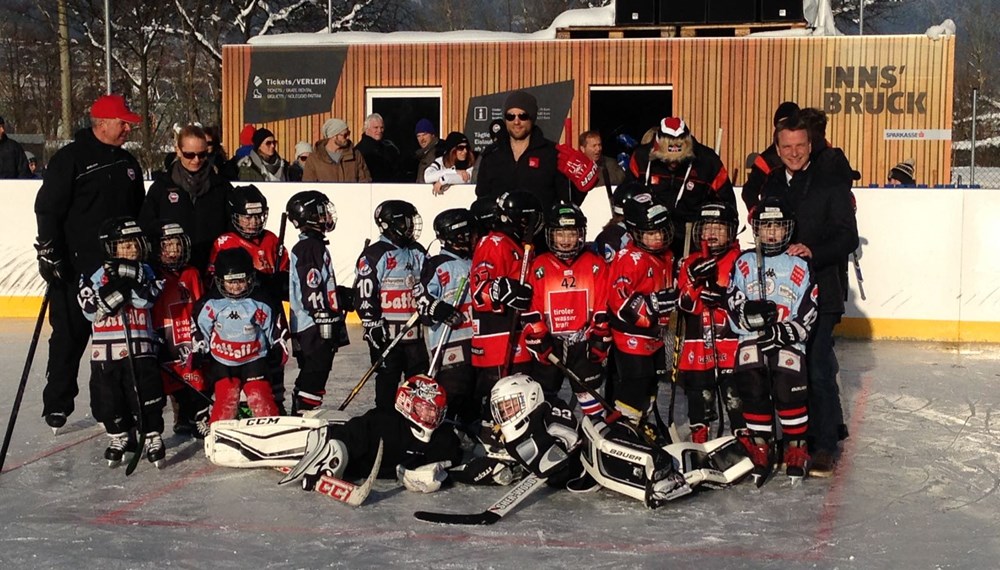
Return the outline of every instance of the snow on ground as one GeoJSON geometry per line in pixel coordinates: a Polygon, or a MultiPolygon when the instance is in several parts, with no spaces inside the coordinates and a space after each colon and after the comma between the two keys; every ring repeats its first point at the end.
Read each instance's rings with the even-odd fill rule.
{"type": "MultiPolygon", "coordinates": [[[[40,345],[0,486],[0,568],[117,568],[376,567],[412,565],[421,568],[800,568],[993,568],[1000,549],[996,528],[1000,520],[1000,443],[993,416],[1000,373],[1000,347],[840,341],[839,350],[843,393],[851,434],[836,478],[808,480],[794,489],[778,476],[759,491],[747,483],[729,490],[700,493],[651,512],[638,502],[606,491],[582,496],[543,489],[494,526],[452,527],[418,522],[412,511],[480,512],[503,494],[504,488],[457,487],[427,496],[404,491],[393,480],[378,481],[369,502],[356,510],[318,495],[275,486],[280,475],[270,470],[236,470],[214,467],[205,460],[197,443],[170,435],[167,467],[159,472],[143,461],[134,475],[126,479],[122,469],[109,470],[101,456],[107,441],[88,414],[85,385],[67,433],[54,438],[39,417],[46,344],[40,345]]],[[[11,397],[15,391],[33,322],[6,319],[0,329],[0,387],[11,397]]],[[[337,357],[328,402],[339,404],[368,364],[359,329],[351,327],[353,344],[337,357]]],[[[369,386],[349,410],[358,414],[373,396],[369,386]]],[[[664,414],[669,388],[661,388],[664,414]]]]}

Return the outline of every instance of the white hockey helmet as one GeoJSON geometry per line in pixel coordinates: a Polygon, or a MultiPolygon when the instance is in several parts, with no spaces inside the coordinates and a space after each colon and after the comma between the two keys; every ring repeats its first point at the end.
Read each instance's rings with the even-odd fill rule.
{"type": "Polygon", "coordinates": [[[495,422],[499,425],[506,442],[516,441],[527,429],[530,415],[544,400],[541,386],[529,376],[525,374],[518,373],[500,379],[491,390],[490,403],[491,413],[495,422]]]}

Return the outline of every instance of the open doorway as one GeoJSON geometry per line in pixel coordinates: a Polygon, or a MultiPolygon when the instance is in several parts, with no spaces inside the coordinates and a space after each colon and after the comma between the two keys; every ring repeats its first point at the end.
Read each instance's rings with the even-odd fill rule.
{"type": "Polygon", "coordinates": [[[640,141],[648,129],[655,127],[662,118],[672,115],[672,86],[616,86],[591,86],[589,103],[590,124],[588,129],[600,131],[602,139],[603,153],[618,160],[620,153],[631,153],[631,149],[619,135],[624,135],[636,142],[640,141]]]}
{"type": "MultiPolygon", "coordinates": [[[[366,90],[366,116],[372,113],[378,113],[383,116],[385,127],[384,138],[393,142],[399,149],[403,164],[401,166],[401,182],[415,182],[417,163],[415,157],[418,146],[414,131],[417,122],[423,118],[430,120],[440,135],[441,115],[441,95],[442,91],[440,87],[430,88],[370,88],[366,90]]],[[[358,125],[356,139],[360,139],[362,127],[358,125]]]]}

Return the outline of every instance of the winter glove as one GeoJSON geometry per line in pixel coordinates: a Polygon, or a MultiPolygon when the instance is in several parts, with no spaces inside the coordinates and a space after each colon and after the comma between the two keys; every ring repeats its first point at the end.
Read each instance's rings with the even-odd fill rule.
{"type": "Polygon", "coordinates": [[[558,152],[557,163],[557,170],[573,183],[576,188],[582,192],[588,192],[595,186],[598,176],[598,169],[596,163],[588,158],[583,152],[568,145],[560,144],[556,146],[558,152]]]}
{"type": "Polygon", "coordinates": [[[633,137],[625,133],[620,133],[616,138],[617,143],[623,148],[628,151],[630,151],[639,145],[639,142],[633,137]]]}
{"type": "Polygon", "coordinates": [[[779,322],[771,326],[763,331],[758,341],[761,348],[765,353],[770,353],[782,348],[803,340],[799,335],[797,329],[792,322],[779,322]]]}
{"type": "Polygon", "coordinates": [[[533,292],[531,286],[507,277],[500,277],[492,282],[490,289],[490,296],[493,302],[519,312],[527,311],[530,306],[533,292]]]}
{"type": "Polygon", "coordinates": [[[368,342],[371,348],[376,352],[381,353],[391,342],[387,325],[382,321],[376,322],[367,322],[363,324],[365,331],[363,339],[368,342]]]}
{"type": "Polygon", "coordinates": [[[719,286],[713,281],[708,281],[700,292],[700,298],[703,304],[710,308],[715,308],[721,305],[725,297],[726,291],[719,286]]]}
{"type": "Polygon", "coordinates": [[[461,312],[448,302],[439,299],[431,303],[428,309],[429,316],[433,321],[446,324],[448,326],[453,328],[462,324],[466,320],[461,312]]]}
{"type": "Polygon", "coordinates": [[[687,266],[687,276],[691,283],[696,283],[702,281],[708,280],[716,275],[718,264],[717,258],[710,256],[698,260],[687,266]]]}
{"type": "Polygon", "coordinates": [[[136,261],[132,261],[120,259],[115,259],[104,263],[104,270],[109,280],[119,279],[127,279],[141,286],[146,280],[146,275],[142,263],[136,261]]]}
{"type": "Polygon", "coordinates": [[[519,465],[505,462],[493,457],[481,456],[472,458],[469,462],[449,470],[448,474],[453,481],[465,484],[488,485],[508,485],[523,473],[519,465]]]}
{"type": "Polygon", "coordinates": [[[761,331],[777,322],[778,314],[777,308],[774,302],[769,300],[748,300],[740,306],[738,314],[738,323],[741,328],[748,331],[761,331]]]}
{"type": "Polygon", "coordinates": [[[37,257],[40,276],[48,283],[56,281],[66,281],[70,276],[71,271],[69,265],[62,256],[57,252],[52,240],[41,243],[37,243],[33,246],[37,249],[37,257]]]}
{"type": "Polygon", "coordinates": [[[125,304],[131,300],[131,288],[125,279],[115,279],[100,287],[97,292],[97,298],[96,302],[100,316],[116,315],[125,304]]]}
{"type": "Polygon", "coordinates": [[[553,339],[549,333],[536,336],[529,336],[525,338],[525,344],[527,349],[537,361],[547,365],[549,364],[548,359],[549,355],[553,353],[553,339]]]}
{"type": "Polygon", "coordinates": [[[654,292],[650,295],[651,307],[653,311],[656,315],[662,315],[672,310],[676,307],[679,295],[678,288],[669,288],[654,292]]]}
{"type": "Polygon", "coordinates": [[[452,465],[450,461],[442,461],[424,465],[413,469],[407,469],[401,465],[397,465],[396,469],[398,481],[407,489],[411,491],[423,493],[431,493],[439,490],[442,484],[448,477],[448,472],[445,470],[452,465]]]}
{"type": "Polygon", "coordinates": [[[343,314],[338,311],[336,312],[321,310],[313,313],[312,317],[318,328],[319,336],[324,340],[329,340],[334,338],[335,330],[335,325],[339,324],[343,322],[343,314]]]}
{"type": "Polygon", "coordinates": [[[639,293],[635,293],[628,298],[619,311],[620,318],[628,324],[643,328],[648,328],[652,326],[656,314],[651,305],[650,297],[639,293]]]}
{"type": "Polygon", "coordinates": [[[339,310],[343,313],[345,313],[356,310],[354,289],[338,285],[335,293],[339,310]]]}
{"type": "Polygon", "coordinates": [[[588,336],[587,342],[588,346],[588,359],[593,362],[602,362],[607,359],[612,342],[612,337],[609,332],[599,332],[592,329],[588,336]]]}

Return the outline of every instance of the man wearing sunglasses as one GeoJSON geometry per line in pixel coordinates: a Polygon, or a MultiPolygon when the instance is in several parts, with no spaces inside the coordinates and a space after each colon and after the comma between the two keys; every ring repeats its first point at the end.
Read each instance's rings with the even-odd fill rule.
{"type": "Polygon", "coordinates": [[[506,192],[525,191],[535,195],[541,203],[542,211],[547,211],[554,204],[569,197],[577,204],[582,203],[584,194],[569,186],[569,182],[557,169],[558,154],[555,144],[544,137],[542,131],[534,124],[538,114],[538,105],[534,96],[524,91],[511,92],[505,101],[503,117],[506,129],[500,133],[500,139],[493,151],[485,150],[478,171],[476,192],[477,196],[497,197],[506,192]]]}
{"type": "Polygon", "coordinates": [[[52,326],[42,412],[48,425],[55,431],[63,426],[74,409],[74,400],[78,392],[77,378],[81,356],[87,347],[91,329],[77,301],[78,283],[82,274],[91,275],[103,263],[105,252],[98,238],[98,230],[105,220],[119,216],[137,216],[145,195],[142,171],[134,156],[122,147],[140,116],[132,112],[121,95],[105,95],[98,98],[90,109],[91,126],[76,132],[73,142],[59,150],[50,161],[34,206],[38,226],[37,248],[40,274],[49,285],[49,320],[52,326]]]}

